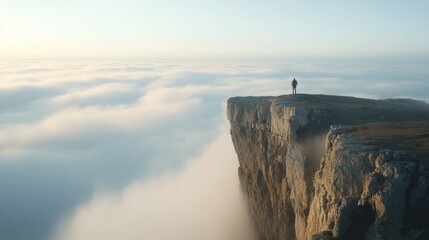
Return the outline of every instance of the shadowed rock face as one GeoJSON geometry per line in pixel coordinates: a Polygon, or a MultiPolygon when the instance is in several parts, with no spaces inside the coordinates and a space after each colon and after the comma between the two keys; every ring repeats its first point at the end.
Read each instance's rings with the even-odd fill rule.
{"type": "Polygon", "coordinates": [[[298,94],[278,97],[237,97],[229,99],[227,112],[231,125],[231,134],[240,164],[238,172],[243,192],[247,195],[249,210],[260,239],[274,240],[311,239],[429,239],[429,227],[427,217],[429,213],[428,175],[429,159],[429,105],[423,102],[407,99],[373,100],[348,97],[298,94]]]}

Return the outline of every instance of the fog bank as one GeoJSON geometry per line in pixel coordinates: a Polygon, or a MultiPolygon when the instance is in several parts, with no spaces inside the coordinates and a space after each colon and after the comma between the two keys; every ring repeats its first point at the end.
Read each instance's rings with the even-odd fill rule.
{"type": "Polygon", "coordinates": [[[66,220],[60,228],[56,240],[88,240],[101,239],[106,240],[129,239],[185,240],[194,239],[221,240],[248,240],[252,239],[245,207],[241,197],[237,175],[238,162],[229,136],[228,126],[223,123],[221,133],[210,143],[204,147],[204,151],[198,157],[188,160],[181,170],[165,173],[148,181],[137,181],[131,184],[119,193],[105,193],[97,194],[89,201],[78,208],[70,219],[66,220]]]}

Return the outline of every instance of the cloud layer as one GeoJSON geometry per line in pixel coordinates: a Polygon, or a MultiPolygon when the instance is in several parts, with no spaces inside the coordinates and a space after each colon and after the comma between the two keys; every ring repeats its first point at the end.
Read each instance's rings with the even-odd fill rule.
{"type": "Polygon", "coordinates": [[[249,224],[239,190],[238,178],[236,176],[237,162],[233,148],[230,143],[227,125],[224,124],[221,134],[208,145],[204,149],[202,154],[188,161],[180,171],[169,172],[148,181],[138,181],[131,184],[119,193],[102,194],[94,196],[89,202],[79,207],[70,219],[64,223],[63,228],[56,238],[66,240],[83,240],[102,239],[106,240],[123,239],[175,239],[180,240],[197,239],[218,240],[222,239],[229,240],[251,239],[249,224]]]}
{"type": "MultiPolygon", "coordinates": [[[[228,228],[223,228],[225,221],[243,219],[237,187],[235,157],[229,138],[226,133],[224,104],[228,97],[239,95],[277,95],[290,93],[290,80],[295,77],[299,80],[298,92],[349,95],[376,98],[410,97],[429,101],[427,94],[429,70],[427,65],[340,63],[309,64],[305,63],[238,63],[114,62],[40,62],[0,62],[0,191],[2,195],[0,203],[0,225],[5,227],[0,233],[0,239],[45,240],[53,236],[57,239],[105,239],[116,234],[131,234],[128,239],[140,238],[170,240],[170,233],[189,239],[206,234],[206,238],[224,240],[222,233],[228,232],[228,228]]],[[[227,226],[246,227],[232,224],[227,226]]]]}

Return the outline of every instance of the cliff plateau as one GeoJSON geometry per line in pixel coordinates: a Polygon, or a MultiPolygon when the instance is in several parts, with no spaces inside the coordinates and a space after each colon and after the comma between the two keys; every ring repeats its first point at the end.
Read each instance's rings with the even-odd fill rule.
{"type": "Polygon", "coordinates": [[[424,102],[407,99],[372,100],[349,97],[298,94],[275,97],[236,97],[228,99],[227,114],[231,124],[231,135],[240,165],[238,173],[242,189],[248,199],[248,208],[260,240],[326,239],[429,239],[429,140],[429,105],[424,102]]]}

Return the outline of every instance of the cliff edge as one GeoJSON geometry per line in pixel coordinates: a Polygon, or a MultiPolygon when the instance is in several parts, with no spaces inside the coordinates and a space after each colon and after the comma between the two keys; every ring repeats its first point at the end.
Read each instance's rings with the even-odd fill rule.
{"type": "Polygon", "coordinates": [[[407,99],[374,100],[339,96],[297,94],[274,97],[236,97],[228,99],[227,114],[231,124],[231,135],[238,157],[240,165],[238,172],[242,188],[247,197],[249,210],[260,240],[319,239],[429,239],[429,190],[429,105],[424,102],[407,99]]]}

